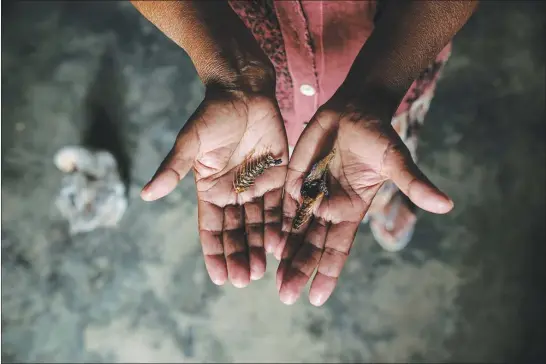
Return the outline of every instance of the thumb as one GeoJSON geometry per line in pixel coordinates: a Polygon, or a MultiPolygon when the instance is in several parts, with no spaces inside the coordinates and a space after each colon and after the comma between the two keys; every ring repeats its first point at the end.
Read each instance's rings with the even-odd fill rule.
{"type": "Polygon", "coordinates": [[[401,144],[394,146],[390,146],[385,154],[383,165],[383,173],[396,184],[401,191],[416,205],[424,210],[438,214],[444,214],[452,210],[454,205],[452,200],[432,183],[416,165],[405,145],[401,144]]]}
{"type": "Polygon", "coordinates": [[[192,127],[184,127],[177,137],[177,141],[159,167],[154,175],[141,192],[141,198],[145,201],[153,201],[161,198],[172,192],[176,187],[179,181],[184,178],[191,168],[197,154],[199,145],[197,136],[192,127]]]}

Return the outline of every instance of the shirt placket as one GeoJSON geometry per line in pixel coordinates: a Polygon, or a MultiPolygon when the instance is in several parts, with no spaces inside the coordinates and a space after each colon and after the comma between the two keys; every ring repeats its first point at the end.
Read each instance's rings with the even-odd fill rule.
{"type": "Polygon", "coordinates": [[[288,67],[294,87],[294,106],[296,119],[287,121],[301,124],[306,123],[312,117],[318,106],[319,96],[320,91],[319,87],[316,62],[316,57],[309,28],[309,26],[301,0],[292,0],[290,1],[276,1],[275,6],[286,49],[288,67]]]}

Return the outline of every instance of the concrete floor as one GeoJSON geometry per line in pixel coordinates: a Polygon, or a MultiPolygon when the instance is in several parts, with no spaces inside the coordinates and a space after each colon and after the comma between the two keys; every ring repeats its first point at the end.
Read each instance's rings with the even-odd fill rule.
{"type": "Polygon", "coordinates": [[[195,195],[191,179],[185,179],[170,197],[153,205],[139,201],[138,192],[173,142],[176,132],[201,100],[203,89],[185,54],[124,2],[18,2],[2,2],[2,362],[382,362],[401,361],[544,362],[545,306],[545,163],[543,5],[539,2],[482,2],[481,10],[455,38],[454,52],[425,125],[420,153],[422,164],[429,177],[453,196],[457,208],[447,216],[422,215],[412,245],[400,255],[385,253],[373,242],[367,226],[360,228],[352,254],[332,299],[322,308],[314,308],[304,299],[289,308],[278,301],[274,283],[275,264],[270,263],[266,278],[243,290],[214,286],[206,277],[197,236],[195,195]],[[51,160],[58,148],[90,138],[86,128],[97,126],[121,131],[130,179],[130,205],[118,229],[97,231],[72,237],[52,203],[62,179],[51,160]]]}

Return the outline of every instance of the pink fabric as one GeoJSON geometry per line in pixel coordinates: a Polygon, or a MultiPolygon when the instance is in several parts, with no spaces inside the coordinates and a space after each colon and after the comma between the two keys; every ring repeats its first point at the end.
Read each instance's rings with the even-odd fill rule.
{"type": "Polygon", "coordinates": [[[432,69],[430,74],[428,73],[429,69],[425,70],[418,79],[414,81],[398,108],[395,114],[397,116],[407,111],[411,108],[413,102],[415,101],[423,95],[434,91],[438,80],[441,75],[441,69],[450,57],[452,49],[452,45],[450,41],[438,55],[432,65],[441,68],[437,70],[432,69]]]}
{"type": "MultiPolygon", "coordinates": [[[[283,116],[291,150],[296,143],[306,125],[318,108],[322,105],[334,94],[346,77],[358,53],[373,31],[377,5],[375,1],[346,1],[284,0],[280,1],[266,0],[229,0],[232,7],[252,33],[273,64],[277,75],[276,95],[283,116]],[[317,93],[309,97],[299,92],[302,84],[312,86],[317,93]]],[[[423,123],[434,95],[436,83],[451,52],[450,43],[413,83],[403,99],[391,121],[393,127],[408,148],[414,160],[417,160],[416,150],[418,142],[419,131],[423,123]]],[[[390,181],[386,181],[377,194],[368,212],[372,216],[377,213],[382,214],[385,206],[399,189],[390,181]]]]}
{"type": "Polygon", "coordinates": [[[266,0],[229,0],[229,4],[253,35],[264,52],[270,59],[275,69],[276,75],[276,95],[277,101],[281,110],[288,110],[293,109],[294,98],[292,81],[288,68],[288,63],[283,38],[278,20],[272,4],[268,6],[262,2],[266,0]]]}
{"type": "MultiPolygon", "coordinates": [[[[264,0],[241,1],[230,0],[230,4],[251,31],[273,63],[277,72],[277,99],[282,100],[288,99],[292,102],[279,102],[284,119],[290,145],[294,146],[306,125],[320,106],[324,104],[336,91],[346,77],[358,53],[373,31],[376,8],[376,1],[336,1],[292,0],[274,1],[273,14],[261,15],[264,0]],[[300,90],[301,85],[309,85],[317,92],[312,96],[306,96],[300,90]],[[273,43],[275,47],[267,47],[267,43],[273,43]],[[277,26],[281,29],[270,29],[266,28],[277,26]],[[277,39],[282,33],[282,40],[277,39]]],[[[433,70],[414,82],[399,107],[395,116],[407,113],[413,102],[434,88],[439,74],[439,70],[433,70]]],[[[452,46],[448,45],[438,57],[436,65],[444,65],[452,46]]]]}
{"type": "Polygon", "coordinates": [[[290,145],[295,145],[307,122],[311,119],[317,109],[331,97],[344,80],[357,54],[373,30],[373,16],[375,12],[375,2],[369,1],[280,1],[274,2],[281,29],[288,58],[288,66],[294,86],[294,109],[282,110],[286,123],[287,132],[290,145]],[[304,84],[312,86],[316,91],[315,96],[307,96],[301,93],[299,87],[304,84]]]}

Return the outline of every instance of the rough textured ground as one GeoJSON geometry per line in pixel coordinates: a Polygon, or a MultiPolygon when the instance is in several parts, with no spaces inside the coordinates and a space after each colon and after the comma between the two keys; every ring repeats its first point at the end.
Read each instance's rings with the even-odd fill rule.
{"type": "Polygon", "coordinates": [[[198,242],[194,189],[189,178],[167,199],[150,205],[139,200],[137,192],[167,152],[178,129],[201,100],[203,90],[186,55],[148,23],[127,2],[51,2],[2,3],[2,360],[8,362],[202,362],[221,361],[236,362],[489,361],[544,362],[545,311],[544,307],[545,163],[543,8],[541,2],[483,2],[481,10],[457,37],[453,56],[427,120],[420,153],[425,172],[453,196],[457,208],[447,216],[422,215],[413,244],[400,255],[380,251],[365,226],[360,229],[354,249],[335,294],[323,308],[314,308],[305,300],[286,308],[276,298],[273,261],[265,278],[243,290],[215,286],[207,279],[198,242]],[[51,161],[55,152],[66,144],[117,142],[130,180],[130,206],[119,228],[68,237],[65,225],[52,203],[62,177],[51,161]],[[103,130],[98,141],[96,130],[103,130]]]}

